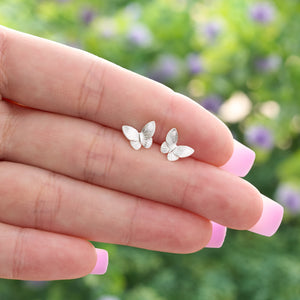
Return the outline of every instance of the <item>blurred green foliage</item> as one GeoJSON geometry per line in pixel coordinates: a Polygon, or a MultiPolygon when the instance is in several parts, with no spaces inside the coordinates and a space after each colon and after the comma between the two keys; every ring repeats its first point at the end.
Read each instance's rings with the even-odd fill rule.
{"type": "MultiPolygon", "coordinates": [[[[127,68],[160,81],[174,89],[191,97],[215,113],[226,122],[237,139],[255,148],[257,152],[257,161],[247,179],[270,197],[275,197],[277,187],[284,183],[299,187],[300,175],[300,103],[298,98],[300,94],[300,24],[299,20],[300,2],[295,0],[265,2],[237,0],[214,0],[210,1],[190,0],[115,1],[93,0],[0,0],[0,17],[2,25],[80,48],[105,58],[127,68]],[[235,110],[242,96],[246,101],[243,106],[249,108],[240,116],[242,110],[235,110]],[[226,106],[231,113],[226,115],[226,106]]],[[[285,300],[300,299],[300,226],[298,205],[300,201],[300,194],[296,194],[292,199],[278,199],[288,206],[283,226],[273,238],[262,237],[248,232],[229,231],[222,249],[206,249],[190,255],[175,255],[113,245],[97,244],[110,252],[110,264],[106,276],[88,276],[79,280],[52,282],[29,282],[0,280],[0,300],[26,299],[35,300],[89,299],[94,300],[122,299],[127,300],[179,300],[218,299],[285,300]]]]}

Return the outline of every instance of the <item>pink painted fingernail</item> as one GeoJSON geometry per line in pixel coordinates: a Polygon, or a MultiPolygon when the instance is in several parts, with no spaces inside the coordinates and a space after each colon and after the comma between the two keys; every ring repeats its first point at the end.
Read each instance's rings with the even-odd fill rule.
{"type": "Polygon", "coordinates": [[[212,227],[212,233],[211,238],[209,242],[206,246],[206,248],[218,248],[222,247],[223,244],[225,239],[227,229],[226,227],[211,221],[212,227]]]}
{"type": "Polygon", "coordinates": [[[97,255],[97,260],[96,264],[94,268],[90,274],[93,274],[102,275],[106,273],[108,265],[108,253],[106,250],[95,248],[97,255]]]}
{"type": "Polygon", "coordinates": [[[227,163],[220,167],[222,169],[238,176],[243,177],[247,175],[253,165],[255,158],[255,152],[249,148],[239,142],[235,140],[234,141],[234,149],[233,153],[231,157],[227,163]]]}
{"type": "Polygon", "coordinates": [[[249,229],[249,231],[262,235],[270,237],[271,236],[276,233],[281,223],[283,217],[284,211],[283,207],[278,203],[274,201],[263,195],[262,194],[263,206],[263,211],[261,216],[259,220],[253,227],[249,229]]]}

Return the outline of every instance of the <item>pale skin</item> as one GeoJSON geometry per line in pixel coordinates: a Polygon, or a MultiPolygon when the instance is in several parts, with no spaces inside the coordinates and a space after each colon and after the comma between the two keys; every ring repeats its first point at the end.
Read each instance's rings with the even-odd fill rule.
{"type": "Polygon", "coordinates": [[[211,236],[211,220],[233,229],[242,230],[251,228],[258,220],[262,212],[262,200],[259,192],[247,182],[218,168],[229,160],[233,150],[233,140],[229,131],[223,123],[196,103],[164,86],[88,53],[49,41],[0,27],[0,144],[0,278],[35,280],[71,279],[84,276],[91,272],[96,263],[96,253],[90,240],[176,253],[188,253],[197,251],[206,246],[211,236]],[[153,120],[157,121],[153,147],[134,151],[121,131],[122,125],[127,124],[140,131],[145,124],[153,120]],[[179,135],[179,144],[187,145],[195,149],[194,156],[170,163],[159,149],[168,131],[173,127],[177,128],[179,135]]]}

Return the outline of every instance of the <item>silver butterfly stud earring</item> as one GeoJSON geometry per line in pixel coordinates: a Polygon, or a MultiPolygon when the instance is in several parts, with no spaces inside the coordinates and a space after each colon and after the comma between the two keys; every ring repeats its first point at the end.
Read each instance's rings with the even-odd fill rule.
{"type": "Polygon", "coordinates": [[[141,132],[139,132],[134,128],[130,126],[126,125],[123,125],[122,128],[123,133],[128,140],[129,140],[131,145],[135,150],[139,150],[142,146],[145,148],[150,148],[153,142],[152,138],[154,134],[156,127],[155,121],[151,121],[144,126],[141,132]]]}
{"type": "Polygon", "coordinates": [[[189,156],[193,154],[194,153],[194,149],[188,146],[177,146],[178,137],[178,133],[176,128],[172,128],[168,133],[166,137],[166,141],[161,145],[161,152],[165,154],[168,153],[167,158],[170,161],[175,161],[179,159],[180,158],[184,158],[189,156]]]}

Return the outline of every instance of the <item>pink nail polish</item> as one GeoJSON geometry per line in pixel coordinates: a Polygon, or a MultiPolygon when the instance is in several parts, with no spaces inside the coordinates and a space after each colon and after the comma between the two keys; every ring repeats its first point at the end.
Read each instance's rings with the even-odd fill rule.
{"type": "Polygon", "coordinates": [[[96,264],[94,268],[90,274],[93,274],[102,275],[106,273],[108,265],[108,253],[106,250],[95,248],[97,255],[97,260],[96,264]]]}
{"type": "Polygon", "coordinates": [[[255,158],[255,152],[249,148],[239,142],[235,140],[234,141],[234,149],[233,153],[231,157],[227,163],[220,167],[222,169],[238,176],[243,177],[247,175],[253,165],[255,158]]]}
{"type": "Polygon", "coordinates": [[[226,227],[211,221],[212,227],[212,233],[211,238],[209,242],[206,246],[206,248],[218,248],[222,247],[223,244],[225,239],[227,229],[226,227]]]}
{"type": "Polygon", "coordinates": [[[262,194],[263,206],[263,211],[261,216],[259,220],[253,227],[249,229],[249,231],[262,235],[270,237],[271,236],[276,233],[281,223],[283,216],[284,210],[282,206],[276,202],[263,195],[262,194]]]}

